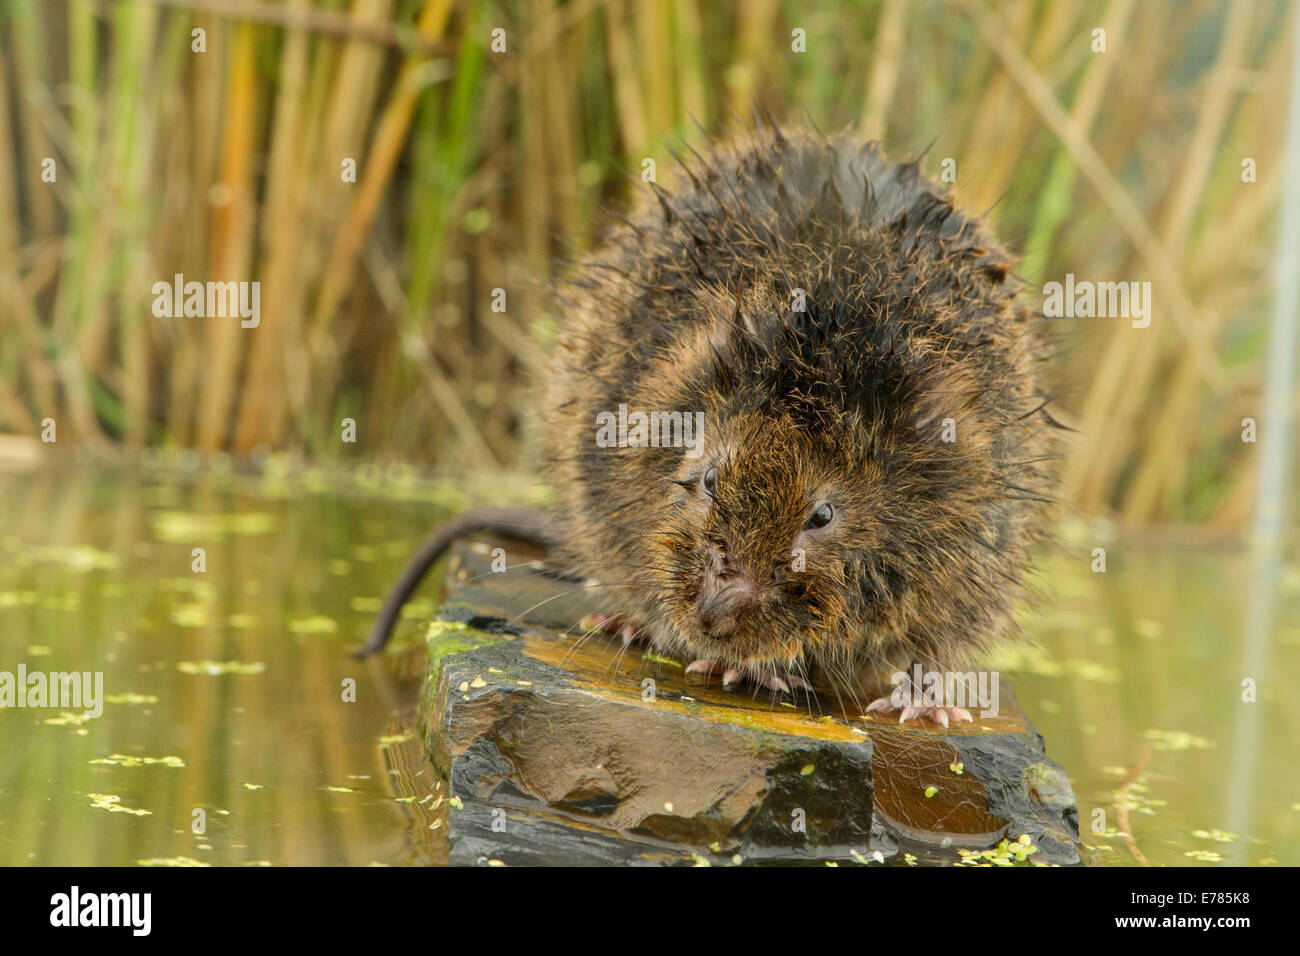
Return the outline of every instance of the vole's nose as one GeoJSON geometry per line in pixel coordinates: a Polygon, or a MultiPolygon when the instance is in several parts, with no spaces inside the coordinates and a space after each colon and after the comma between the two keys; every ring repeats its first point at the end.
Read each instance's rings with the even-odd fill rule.
{"type": "Polygon", "coordinates": [[[755,605],[759,598],[758,590],[751,575],[747,572],[730,570],[706,574],[697,604],[697,611],[701,625],[708,635],[716,639],[726,639],[736,630],[741,613],[755,605]]]}

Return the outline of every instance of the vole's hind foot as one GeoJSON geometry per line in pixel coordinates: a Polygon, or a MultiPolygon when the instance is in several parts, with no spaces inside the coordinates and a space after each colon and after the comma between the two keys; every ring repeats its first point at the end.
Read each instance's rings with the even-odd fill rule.
{"type": "Polygon", "coordinates": [[[736,667],[717,660],[703,659],[696,659],[686,667],[685,673],[698,673],[706,676],[721,672],[724,689],[730,689],[741,682],[746,681],[771,690],[787,694],[792,693],[792,688],[809,689],[808,683],[800,676],[789,674],[782,676],[777,674],[765,673],[746,667],[736,667]]]}
{"type": "Polygon", "coordinates": [[[959,707],[919,706],[899,706],[888,697],[883,697],[871,702],[866,708],[867,712],[876,712],[884,714],[899,711],[899,724],[914,719],[928,720],[945,728],[954,723],[964,721],[973,723],[973,718],[969,710],[959,707]]]}

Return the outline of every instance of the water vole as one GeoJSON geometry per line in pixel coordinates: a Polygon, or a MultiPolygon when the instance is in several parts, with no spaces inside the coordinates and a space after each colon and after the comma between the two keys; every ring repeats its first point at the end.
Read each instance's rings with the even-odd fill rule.
{"type": "MultiPolygon", "coordinates": [[[[978,218],[963,213],[920,174],[918,162],[890,164],[874,144],[766,127],[744,141],[683,163],[685,186],[673,192],[658,188],[560,289],[562,327],[547,383],[545,474],[557,491],[553,515],[528,521],[512,513],[510,525],[551,544],[562,564],[599,582],[610,611],[605,623],[691,660],[690,669],[782,689],[807,682],[853,693],[917,662],[932,671],[969,671],[986,649],[1010,632],[1031,545],[1041,535],[1055,429],[1038,376],[1042,350],[1031,312],[1017,303],[1012,261],[978,218]],[[628,424],[639,412],[663,430],[656,448],[628,424]]],[[[963,710],[919,708],[903,716],[967,717],[963,710]]],[[[392,619],[380,618],[367,649],[382,643],[392,619]]],[[[430,563],[447,543],[432,539],[421,557],[430,563]]]]}

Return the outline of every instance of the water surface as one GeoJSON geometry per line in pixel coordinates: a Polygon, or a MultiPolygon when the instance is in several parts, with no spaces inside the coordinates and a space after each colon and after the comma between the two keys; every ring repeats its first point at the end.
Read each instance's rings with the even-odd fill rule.
{"type": "MultiPolygon", "coordinates": [[[[398,637],[414,649],[366,663],[352,659],[380,598],[426,530],[467,499],[443,487],[370,473],[262,472],[78,464],[58,458],[33,470],[0,473],[0,671],[103,671],[106,701],[99,719],[61,708],[0,710],[0,865],[169,865],[398,864],[438,862],[441,848],[418,807],[429,781],[412,715],[422,667],[415,641],[435,602],[430,592],[408,607],[398,637]]],[[[1074,782],[1093,864],[1218,865],[1237,852],[1246,863],[1300,863],[1300,770],[1294,756],[1300,717],[1300,570],[1287,569],[1270,667],[1257,704],[1241,704],[1240,666],[1247,563],[1241,550],[1112,537],[1102,528],[1075,522],[1041,574],[1043,598],[1025,623],[1036,644],[1003,661],[1021,702],[1074,782]],[[1248,706],[1257,708],[1262,728],[1252,781],[1228,780],[1234,724],[1248,706]],[[1223,832],[1228,788],[1245,785],[1253,795],[1251,833],[1223,832]],[[1107,547],[1107,572],[1090,571],[1092,547],[1107,547]]]]}

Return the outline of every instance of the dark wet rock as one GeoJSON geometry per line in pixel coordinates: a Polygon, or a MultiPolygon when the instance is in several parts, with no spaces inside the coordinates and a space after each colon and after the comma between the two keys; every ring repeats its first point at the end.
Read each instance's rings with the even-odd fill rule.
{"type": "Polygon", "coordinates": [[[1043,742],[1003,684],[1000,715],[945,730],[842,711],[832,701],[723,690],[717,680],[685,675],[682,663],[651,655],[602,633],[583,638],[577,621],[599,607],[590,588],[531,564],[492,574],[485,545],[468,545],[454,555],[449,566],[451,597],[427,633],[429,685],[422,715],[426,743],[445,796],[437,804],[453,864],[728,864],[736,862],[973,862],[969,851],[994,850],[978,862],[1078,863],[1077,810],[1068,778],[1045,754],[1043,742]]]}

